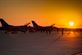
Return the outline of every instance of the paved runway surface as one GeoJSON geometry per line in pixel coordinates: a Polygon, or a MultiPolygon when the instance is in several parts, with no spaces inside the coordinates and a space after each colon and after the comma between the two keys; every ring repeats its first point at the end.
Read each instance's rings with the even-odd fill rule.
{"type": "Polygon", "coordinates": [[[54,32],[51,34],[36,32],[38,33],[27,33],[29,32],[25,33],[25,34],[20,32],[16,34],[5,34],[4,32],[0,32],[0,55],[71,55],[77,53],[75,54],[82,52],[82,33],[78,32],[64,32],[63,36],[60,31],[59,33],[54,32]]]}

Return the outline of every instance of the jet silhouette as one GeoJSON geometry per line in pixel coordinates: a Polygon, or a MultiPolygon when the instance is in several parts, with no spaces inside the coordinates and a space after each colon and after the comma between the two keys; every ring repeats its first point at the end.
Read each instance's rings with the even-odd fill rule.
{"type": "Polygon", "coordinates": [[[57,27],[53,27],[55,24],[48,26],[42,26],[38,25],[35,21],[32,20],[32,23],[35,31],[46,32],[46,33],[50,33],[55,30],[57,29],[57,27]]]}
{"type": "Polygon", "coordinates": [[[18,32],[16,31],[26,32],[27,30],[27,25],[31,24],[30,23],[24,24],[26,25],[17,26],[9,25],[4,19],[0,18],[0,21],[2,25],[2,27],[0,27],[0,30],[3,30],[7,32],[18,32]]]}
{"type": "MultiPolygon", "coordinates": [[[[10,32],[15,33],[19,31],[24,32],[24,33],[28,31],[31,32],[37,32],[37,31],[41,32],[45,32],[50,34],[52,31],[58,31],[56,32],[61,31],[62,31],[62,33],[62,35],[64,30],[66,30],[64,28],[59,28],[53,25],[55,25],[55,24],[48,26],[42,26],[38,25],[35,21],[32,20],[33,27],[31,26],[27,26],[31,23],[29,23],[19,26],[14,26],[7,23],[4,19],[0,18],[0,21],[2,25],[2,27],[0,27],[0,30],[7,32],[6,33],[10,32]]],[[[68,30],[70,29],[66,29],[67,30],[68,30]]]]}

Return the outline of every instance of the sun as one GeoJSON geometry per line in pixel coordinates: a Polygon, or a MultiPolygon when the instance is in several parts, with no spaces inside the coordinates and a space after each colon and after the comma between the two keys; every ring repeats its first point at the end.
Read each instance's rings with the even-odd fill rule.
{"type": "Polygon", "coordinates": [[[70,26],[74,26],[75,24],[75,22],[71,21],[69,23],[70,26]]]}

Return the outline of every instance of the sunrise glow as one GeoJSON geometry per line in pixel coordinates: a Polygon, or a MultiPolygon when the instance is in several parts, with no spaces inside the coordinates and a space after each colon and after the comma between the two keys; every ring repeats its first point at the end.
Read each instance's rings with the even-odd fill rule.
{"type": "Polygon", "coordinates": [[[77,24],[78,25],[75,21],[69,21],[68,24],[68,28],[77,28],[77,24]]]}
{"type": "Polygon", "coordinates": [[[70,26],[74,26],[76,24],[72,21],[70,21],[69,24],[70,26]]]}
{"type": "MultiPolygon", "coordinates": [[[[61,28],[82,28],[81,22],[82,18],[82,6],[77,3],[79,3],[78,0],[76,5],[73,5],[77,2],[73,1],[73,4],[72,1],[70,0],[65,0],[67,1],[59,0],[48,0],[50,1],[44,0],[12,0],[14,1],[10,0],[6,1],[7,0],[0,0],[0,17],[1,17],[9,23],[9,24],[17,26],[19,25],[23,25],[29,22],[31,23],[31,20],[32,20],[36,21],[39,25],[46,26],[54,24],[58,27],[61,28]],[[68,3],[71,2],[72,4],[68,3]]],[[[33,24],[29,24],[31,25],[33,24]]]]}

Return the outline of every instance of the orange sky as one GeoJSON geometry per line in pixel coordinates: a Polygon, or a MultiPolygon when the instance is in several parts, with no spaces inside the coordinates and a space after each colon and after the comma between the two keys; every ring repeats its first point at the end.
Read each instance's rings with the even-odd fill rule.
{"type": "Polygon", "coordinates": [[[43,25],[43,26],[46,25],[56,24],[56,26],[61,27],[69,27],[69,24],[67,24],[71,21],[74,21],[75,23],[75,27],[82,27],[81,21],[82,19],[82,8],[81,4],[82,5],[81,3],[82,1],[78,0],[0,0],[0,17],[3,17],[9,24],[16,25],[22,25],[26,23],[27,22],[31,22],[31,20],[35,20],[38,24],[43,25]]]}

